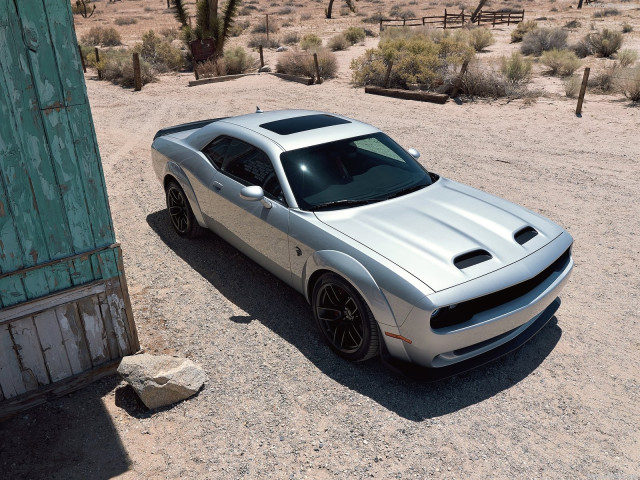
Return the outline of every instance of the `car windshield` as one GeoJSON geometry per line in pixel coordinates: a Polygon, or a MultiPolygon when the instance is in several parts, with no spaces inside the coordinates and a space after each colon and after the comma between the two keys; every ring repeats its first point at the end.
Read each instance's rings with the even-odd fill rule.
{"type": "Polygon", "coordinates": [[[377,133],[285,152],[281,154],[281,161],[294,195],[300,208],[307,210],[335,209],[372,203],[403,195],[432,184],[432,179],[426,170],[389,137],[382,133],[377,133]]]}

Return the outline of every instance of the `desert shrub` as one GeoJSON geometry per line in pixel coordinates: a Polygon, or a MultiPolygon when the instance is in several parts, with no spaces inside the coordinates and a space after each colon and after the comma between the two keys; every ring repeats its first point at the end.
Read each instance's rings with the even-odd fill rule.
{"type": "Polygon", "coordinates": [[[132,17],[119,17],[114,20],[115,24],[119,26],[135,24],[137,23],[137,19],[136,19],[132,17]]]}
{"type": "Polygon", "coordinates": [[[575,29],[581,27],[581,22],[575,19],[568,21],[566,24],[565,22],[564,28],[573,29],[575,29]]]}
{"type": "Polygon", "coordinates": [[[237,37],[241,35],[245,30],[249,28],[250,24],[251,23],[247,20],[243,21],[237,21],[232,23],[229,29],[229,35],[232,37],[237,37]]]}
{"type": "Polygon", "coordinates": [[[554,50],[544,51],[540,59],[540,62],[547,67],[552,75],[569,76],[573,74],[580,66],[581,62],[573,51],[552,49],[554,50]]]}
{"type": "Polygon", "coordinates": [[[633,31],[633,28],[631,24],[625,22],[622,27],[622,32],[625,33],[629,33],[633,31]]]}
{"type": "Polygon", "coordinates": [[[503,77],[496,72],[476,65],[471,65],[467,70],[461,81],[461,89],[462,93],[470,97],[479,97],[496,98],[508,96],[508,92],[514,88],[509,86],[503,77]]]}
{"type": "Polygon", "coordinates": [[[227,74],[239,74],[255,67],[256,63],[254,59],[243,48],[239,46],[238,47],[225,49],[223,58],[226,71],[227,74]]]}
{"type": "Polygon", "coordinates": [[[252,11],[255,11],[259,9],[254,5],[246,5],[239,10],[238,15],[241,16],[247,16],[252,14],[252,11]]]}
{"type": "MultiPolygon", "coordinates": [[[[134,86],[134,76],[132,56],[127,49],[122,51],[112,51],[105,55],[101,59],[101,67],[103,78],[119,85],[130,87],[134,86]]],[[[142,58],[140,62],[141,77],[143,85],[151,82],[156,79],[155,71],[152,65],[142,58]]]]}
{"type": "Polygon", "coordinates": [[[279,16],[280,15],[287,15],[291,14],[295,12],[295,9],[289,6],[286,6],[282,8],[278,11],[279,16]]]}
{"type": "Polygon", "coordinates": [[[287,32],[282,38],[281,43],[285,45],[292,45],[296,44],[300,41],[300,37],[298,33],[296,32],[287,32]]]}
{"type": "Polygon", "coordinates": [[[593,18],[600,18],[612,16],[617,16],[621,13],[618,9],[614,8],[606,8],[602,10],[598,10],[593,14],[593,18]]]}
{"type": "Polygon", "coordinates": [[[605,69],[590,76],[588,82],[588,87],[596,92],[605,93],[609,93],[614,91],[618,83],[619,67],[616,63],[607,66],[605,69]]]}
{"type": "Polygon", "coordinates": [[[415,14],[412,10],[408,9],[403,9],[403,5],[394,5],[389,11],[389,16],[393,18],[415,18],[415,14]]]}
{"type": "Polygon", "coordinates": [[[432,37],[428,31],[414,31],[398,29],[386,31],[381,39],[377,49],[370,49],[362,56],[353,60],[351,66],[353,71],[352,82],[357,85],[375,85],[382,86],[389,61],[393,62],[390,78],[390,87],[406,88],[413,84],[418,84],[427,89],[436,89],[444,85],[446,80],[455,68],[473,57],[475,51],[467,44],[454,35],[441,33],[432,37]]]}
{"type": "MultiPolygon", "coordinates": [[[[252,33],[265,33],[265,35],[267,31],[266,20],[265,22],[261,22],[256,25],[252,28],[252,33]]],[[[269,33],[275,33],[279,30],[279,26],[275,19],[269,18],[269,33]]]]}
{"type": "MultiPolygon", "coordinates": [[[[283,53],[279,58],[276,67],[276,72],[302,76],[315,77],[315,65],[313,56],[294,49],[283,53]]],[[[335,77],[337,70],[337,61],[335,55],[326,48],[322,48],[317,50],[318,63],[321,77],[326,79],[335,77]]]]}
{"type": "Polygon", "coordinates": [[[305,14],[301,14],[300,19],[302,21],[306,21],[311,19],[312,17],[313,16],[309,13],[303,13],[305,14]]]}
{"type": "Polygon", "coordinates": [[[604,57],[609,57],[618,51],[622,45],[623,41],[623,36],[621,32],[619,32],[607,29],[603,29],[602,31],[590,33],[585,37],[585,40],[588,45],[590,50],[596,55],[604,57]]]}
{"type": "Polygon", "coordinates": [[[537,28],[525,34],[522,41],[521,52],[526,55],[534,55],[538,56],[542,54],[542,52],[554,49],[564,49],[567,45],[567,32],[559,28],[549,28],[544,27],[540,28],[537,28]]]}
{"type": "Polygon", "coordinates": [[[222,76],[227,74],[226,66],[224,61],[221,57],[217,59],[213,59],[207,60],[203,62],[198,63],[197,67],[198,75],[203,78],[212,77],[222,76]]]}
{"type": "Polygon", "coordinates": [[[580,76],[572,75],[563,80],[563,84],[566,96],[570,98],[575,98],[579,91],[581,84],[581,80],[580,76]]]}
{"type": "Polygon", "coordinates": [[[625,97],[631,100],[635,103],[640,102],[640,67],[636,67],[632,69],[626,69],[621,76],[619,83],[620,90],[621,90],[625,97]]]}
{"type": "Polygon", "coordinates": [[[300,47],[304,50],[311,50],[319,48],[322,46],[322,39],[314,34],[307,34],[302,37],[300,43],[300,47]]]}
{"type": "Polygon", "coordinates": [[[161,72],[180,70],[184,66],[185,58],[183,52],[179,49],[175,47],[167,40],[155,34],[154,30],[150,30],[142,35],[142,43],[135,46],[133,50],[139,52],[141,58],[153,65],[155,69],[161,72]]]}
{"type": "Polygon", "coordinates": [[[163,29],[159,31],[159,34],[167,40],[167,41],[172,42],[172,41],[180,38],[180,34],[181,32],[176,28],[163,28],[163,29]]]}
{"type": "Polygon", "coordinates": [[[510,58],[502,57],[501,67],[501,71],[504,77],[507,82],[514,85],[525,84],[530,80],[532,67],[532,60],[525,58],[518,52],[513,52],[510,58]]]}
{"type": "Polygon", "coordinates": [[[487,47],[495,43],[495,39],[491,31],[483,27],[478,28],[474,28],[469,31],[469,43],[475,50],[479,52],[483,50],[487,47]]]}
{"type": "Polygon", "coordinates": [[[81,41],[84,44],[91,45],[114,46],[121,45],[121,37],[115,28],[111,27],[92,27],[87,34],[82,36],[81,41]]]}
{"type": "Polygon", "coordinates": [[[517,27],[511,32],[511,42],[514,43],[521,42],[526,34],[531,31],[537,28],[537,24],[533,19],[528,21],[518,23],[517,27]]]}
{"type": "Polygon", "coordinates": [[[333,51],[337,51],[346,50],[350,46],[350,42],[347,40],[343,34],[339,34],[330,38],[327,43],[328,48],[333,51]]]}
{"type": "Polygon", "coordinates": [[[377,12],[363,19],[362,22],[367,23],[378,24],[384,17],[381,12],[377,12]]]}
{"type": "Polygon", "coordinates": [[[584,58],[591,54],[591,48],[589,44],[586,39],[582,39],[577,42],[569,47],[571,51],[575,53],[578,58],[584,58]]]}
{"type": "Polygon", "coordinates": [[[248,46],[251,48],[258,48],[261,44],[265,48],[278,48],[279,44],[278,40],[271,37],[268,40],[266,34],[257,34],[252,36],[248,42],[248,46]]]}
{"type": "Polygon", "coordinates": [[[359,27],[348,27],[343,33],[346,40],[352,45],[361,42],[365,41],[366,34],[364,29],[359,27]]]}
{"type": "Polygon", "coordinates": [[[617,60],[621,67],[626,68],[631,66],[638,58],[638,52],[634,50],[628,49],[624,49],[619,52],[617,56],[617,60]]]}
{"type": "Polygon", "coordinates": [[[340,10],[340,16],[348,16],[352,13],[350,8],[348,7],[342,7],[340,10]]]}

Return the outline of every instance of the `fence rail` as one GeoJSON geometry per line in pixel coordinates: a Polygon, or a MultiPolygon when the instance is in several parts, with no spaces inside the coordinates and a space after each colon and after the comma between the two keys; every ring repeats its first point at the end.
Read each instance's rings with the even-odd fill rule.
{"type": "MultiPolygon", "coordinates": [[[[382,31],[387,27],[403,27],[426,26],[437,28],[449,29],[460,28],[471,23],[471,15],[464,12],[464,9],[458,13],[449,13],[445,8],[444,15],[434,16],[426,16],[418,18],[380,19],[380,31],[382,31]]],[[[524,20],[524,10],[520,11],[499,12],[487,11],[480,11],[477,16],[474,22],[479,25],[484,24],[490,24],[493,26],[504,24],[510,25],[519,23],[524,20]]]]}

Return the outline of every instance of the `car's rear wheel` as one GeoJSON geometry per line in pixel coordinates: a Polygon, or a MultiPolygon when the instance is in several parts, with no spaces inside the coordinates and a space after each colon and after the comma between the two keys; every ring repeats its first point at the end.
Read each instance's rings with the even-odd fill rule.
{"type": "Polygon", "coordinates": [[[327,273],[322,276],[314,286],[312,300],[314,314],[317,324],[329,346],[345,359],[352,361],[363,361],[375,356],[379,350],[379,330],[372,312],[356,290],[344,278],[332,273],[327,273]]]}
{"type": "Polygon", "coordinates": [[[166,187],[166,202],[169,215],[173,228],[180,236],[188,238],[193,238],[197,236],[201,233],[202,229],[198,224],[184,192],[178,183],[174,181],[170,181],[166,187]]]}

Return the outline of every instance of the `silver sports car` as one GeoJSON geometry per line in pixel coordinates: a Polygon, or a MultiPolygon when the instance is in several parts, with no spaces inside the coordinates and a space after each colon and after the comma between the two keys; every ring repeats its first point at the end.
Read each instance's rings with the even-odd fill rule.
{"type": "Polygon", "coordinates": [[[152,163],[165,192],[170,221],[178,234],[189,238],[208,228],[306,297],[312,308],[318,328],[330,347],[347,360],[362,361],[381,353],[386,362],[403,367],[428,367],[431,376],[442,377],[479,365],[513,349],[528,340],[552,318],[559,305],[558,295],[573,269],[571,234],[548,219],[507,201],[429,172],[416,160],[420,154],[414,149],[405,150],[377,128],[342,116],[315,111],[293,110],[263,112],[259,109],[253,114],[194,122],[160,130],[152,143],[152,163]]]}

